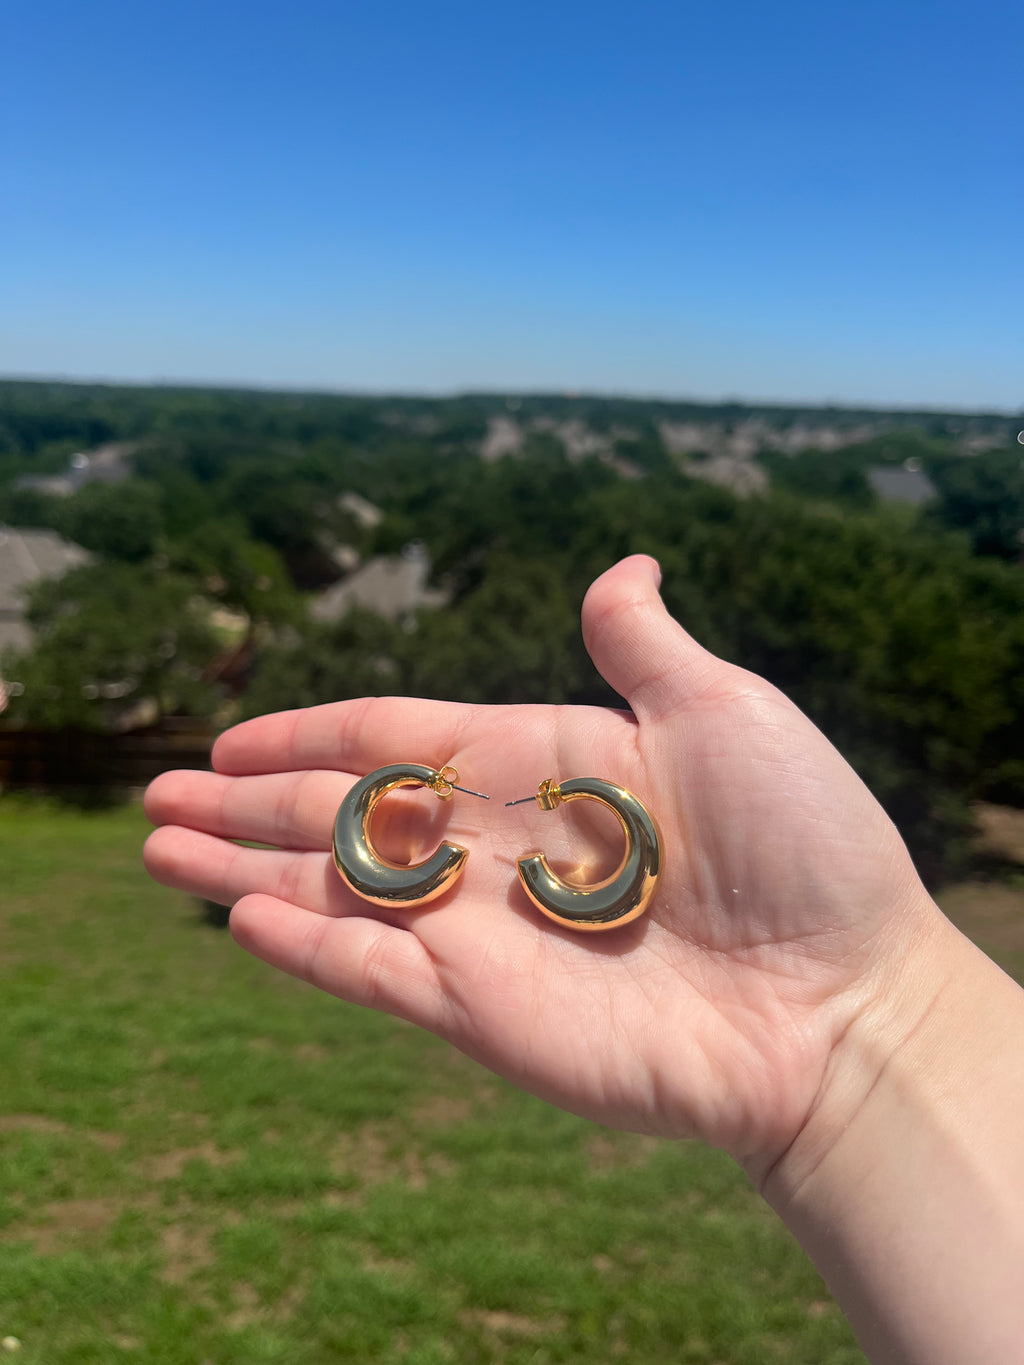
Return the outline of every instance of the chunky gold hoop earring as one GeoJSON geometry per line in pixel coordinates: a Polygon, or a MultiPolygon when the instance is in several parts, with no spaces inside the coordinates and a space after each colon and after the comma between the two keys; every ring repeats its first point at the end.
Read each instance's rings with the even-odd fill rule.
{"type": "Polygon", "coordinates": [[[541,783],[537,796],[506,803],[507,807],[535,799],[543,811],[553,810],[562,802],[591,797],[611,808],[619,819],[626,836],[626,853],[617,871],[602,882],[588,886],[578,886],[565,882],[553,872],[542,852],[517,859],[519,877],[530,900],[545,916],[562,926],[581,931],[602,931],[630,922],[644,913],[654,893],[662,862],[660,832],[652,815],[636,796],[616,784],[597,778],[576,778],[557,785],[552,778],[541,783]]]}
{"type": "Polygon", "coordinates": [[[446,891],[462,874],[469,851],[463,846],[445,841],[425,861],[405,867],[384,858],[374,849],[369,826],[377,804],[391,791],[405,786],[427,786],[442,800],[450,800],[455,789],[488,800],[484,794],[454,785],[458,777],[458,770],[448,765],[438,770],[426,765],[404,763],[383,766],[356,782],[340,805],[334,824],[333,851],[335,865],[342,879],[357,895],[374,904],[387,907],[408,907],[428,902],[446,891]]]}

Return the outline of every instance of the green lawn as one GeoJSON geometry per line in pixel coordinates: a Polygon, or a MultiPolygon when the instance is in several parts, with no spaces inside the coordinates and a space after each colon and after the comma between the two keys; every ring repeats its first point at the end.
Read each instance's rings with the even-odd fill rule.
{"type": "Polygon", "coordinates": [[[852,1365],[863,1360],[848,1328],[804,1255],[727,1159],[697,1144],[671,1144],[603,1131],[513,1091],[428,1035],[322,996],[245,956],[222,930],[204,923],[198,903],[150,884],[140,864],[145,821],[136,807],[91,814],[0,799],[0,1067],[0,1335],[20,1338],[18,1360],[33,1365],[237,1365],[363,1361],[415,1365],[572,1362],[702,1362],[735,1365],[852,1365]]]}

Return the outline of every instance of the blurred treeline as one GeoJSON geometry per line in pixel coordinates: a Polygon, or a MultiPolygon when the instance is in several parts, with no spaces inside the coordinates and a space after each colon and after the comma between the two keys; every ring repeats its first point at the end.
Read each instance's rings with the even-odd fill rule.
{"type": "Polygon", "coordinates": [[[597,675],[582,646],[577,616],[587,584],[619,556],[641,550],[660,559],[669,609],[705,646],[775,682],[801,705],[847,756],[897,821],[925,874],[933,881],[961,870],[974,798],[1024,805],[1024,457],[1010,418],[541,397],[427,400],[11,383],[0,385],[0,524],[51,528],[93,553],[93,561],[32,592],[33,650],[2,662],[11,695],[4,725],[116,727],[131,706],[149,702],[150,715],[207,714],[220,724],[243,715],[372,693],[397,692],[473,701],[621,704],[597,675]],[[433,583],[448,594],[448,605],[387,618],[361,606],[325,623],[307,610],[317,594],[375,555],[396,555],[412,540],[426,544],[433,583]],[[682,451],[664,433],[687,423],[726,443],[739,427],[759,433],[757,449],[732,462],[756,466],[765,488],[745,496],[705,480],[709,450],[682,451]],[[126,477],[58,494],[39,487],[39,476],[64,471],[73,453],[126,441],[126,477]],[[886,466],[927,476],[935,494],[919,506],[880,501],[869,473],[886,466]],[[522,439],[514,453],[481,458],[494,422],[515,423],[522,439]],[[792,448],[791,431],[798,425],[831,430],[834,449],[792,448]],[[351,492],[381,511],[374,525],[352,511],[351,492]],[[216,665],[230,653],[235,672],[216,665]],[[577,449],[582,429],[592,453],[577,449]]]}

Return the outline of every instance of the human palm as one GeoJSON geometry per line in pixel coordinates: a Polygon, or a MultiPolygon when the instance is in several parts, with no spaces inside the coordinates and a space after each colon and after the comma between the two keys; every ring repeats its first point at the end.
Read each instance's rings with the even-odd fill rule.
{"type": "Polygon", "coordinates": [[[803,715],[770,685],[702,651],[663,611],[649,559],[634,557],[614,567],[593,585],[584,607],[584,633],[596,667],[631,702],[632,713],[574,707],[490,707],[391,698],[346,702],[251,720],[222,736],[214,750],[216,773],[176,772],[155,781],[146,802],[157,828],[147,844],[147,866],[158,880],[231,904],[234,937],[256,955],[343,998],[398,1014],[440,1035],[500,1074],[568,1109],[609,1124],[672,1136],[697,1135],[761,1166],[790,1143],[813,1104],[835,1041],[883,983],[888,943],[930,905],[894,827],[844,761],[803,715]],[[589,879],[613,868],[622,836],[602,808],[586,801],[545,814],[532,804],[506,809],[503,802],[535,792],[542,778],[603,777],[637,793],[663,830],[664,868],[651,908],[641,919],[600,936],[566,931],[537,915],[517,882],[516,857],[540,849],[562,870],[590,854],[589,879]],[[419,862],[443,836],[470,849],[465,874],[450,893],[418,910],[382,910],[356,897],[341,881],[329,856],[334,813],[353,779],[389,762],[457,766],[461,784],[493,794],[491,802],[394,793],[377,808],[373,837],[385,853],[419,862]]]}

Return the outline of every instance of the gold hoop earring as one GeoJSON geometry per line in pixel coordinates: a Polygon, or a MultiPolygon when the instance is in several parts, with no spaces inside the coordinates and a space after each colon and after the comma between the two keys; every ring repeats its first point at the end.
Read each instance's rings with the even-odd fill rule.
{"type": "Polygon", "coordinates": [[[545,916],[564,927],[587,932],[602,931],[630,922],[644,913],[655,891],[662,861],[660,832],[652,815],[636,796],[616,784],[597,778],[575,778],[557,785],[552,778],[541,783],[537,795],[506,803],[507,807],[535,799],[543,811],[553,810],[562,802],[591,797],[614,810],[626,835],[626,851],[617,872],[600,883],[580,887],[566,882],[553,872],[542,852],[517,859],[518,875],[530,900],[545,916]]]}
{"type": "Polygon", "coordinates": [[[455,786],[459,771],[448,765],[438,770],[426,765],[403,763],[381,767],[355,783],[340,805],[334,824],[333,851],[335,866],[347,886],[362,898],[378,906],[403,908],[426,903],[445,892],[462,874],[468,851],[464,846],[444,841],[428,858],[417,864],[402,866],[382,857],[374,847],[369,826],[377,804],[390,792],[401,787],[427,786],[442,800],[450,800],[455,789],[488,800],[484,794],[455,786]]]}

